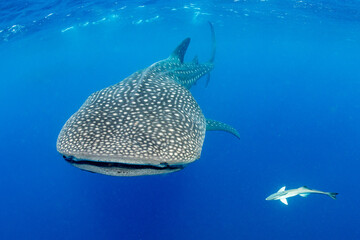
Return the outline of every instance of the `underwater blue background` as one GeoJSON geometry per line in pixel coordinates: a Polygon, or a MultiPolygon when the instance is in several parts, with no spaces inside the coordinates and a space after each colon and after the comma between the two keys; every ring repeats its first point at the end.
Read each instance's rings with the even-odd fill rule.
{"type": "Polygon", "coordinates": [[[360,239],[360,26],[360,1],[267,0],[203,1],[84,1],[10,1],[0,0],[0,140],[1,164],[0,185],[0,239],[284,239],[360,239]],[[217,40],[217,54],[209,85],[205,87],[205,79],[201,79],[191,90],[206,117],[226,122],[237,128],[241,136],[240,140],[224,132],[207,132],[201,158],[181,171],[165,175],[134,177],[113,177],[81,171],[65,162],[56,150],[56,138],[64,123],[82,104],[91,93],[118,82],[134,72],[168,56],[185,37],[191,37],[192,41],[186,56],[188,62],[197,54],[201,63],[210,57],[210,33],[207,21],[214,23],[217,40]],[[320,195],[290,198],[288,207],[279,201],[265,201],[266,197],[282,187],[296,188],[304,185],[324,191],[339,192],[337,201],[320,195]]]}

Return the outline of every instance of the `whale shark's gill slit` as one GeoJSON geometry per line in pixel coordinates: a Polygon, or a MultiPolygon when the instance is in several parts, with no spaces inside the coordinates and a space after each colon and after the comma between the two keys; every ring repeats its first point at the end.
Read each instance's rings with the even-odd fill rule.
{"type": "Polygon", "coordinates": [[[135,169],[144,169],[165,170],[180,170],[184,168],[184,165],[169,165],[169,164],[165,162],[158,164],[160,165],[140,164],[129,164],[114,162],[105,162],[97,161],[79,160],[71,156],[63,156],[64,159],[71,164],[84,165],[90,165],[103,168],[114,168],[135,169]]]}

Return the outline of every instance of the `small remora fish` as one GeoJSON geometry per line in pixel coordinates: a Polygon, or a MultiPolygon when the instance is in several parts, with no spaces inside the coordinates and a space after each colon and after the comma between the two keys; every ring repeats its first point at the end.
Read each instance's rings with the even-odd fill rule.
{"type": "Polygon", "coordinates": [[[71,116],[62,129],[57,139],[57,151],[71,164],[81,169],[92,172],[116,176],[135,176],[167,173],[179,170],[200,157],[206,130],[218,130],[230,132],[239,138],[238,132],[229,125],[205,118],[199,106],[188,89],[200,78],[210,72],[214,68],[215,42],[215,36],[213,28],[210,23],[212,35],[212,52],[210,60],[205,63],[199,63],[196,56],[192,62],[184,63],[184,56],[190,42],[190,38],[186,38],[173,52],[167,59],[157,62],[142,70],[137,71],[119,83],[94,93],[90,96],[77,112],[71,116]]]}
{"type": "Polygon", "coordinates": [[[326,195],[332,198],[332,199],[336,199],[336,195],[338,195],[338,193],[329,192],[325,192],[317,190],[311,189],[305,186],[295,189],[285,190],[285,186],[284,186],[277,192],[273,194],[266,198],[266,200],[279,200],[283,203],[287,205],[288,205],[287,198],[292,197],[299,195],[303,197],[305,197],[309,195],[310,194],[321,194],[326,195]]]}

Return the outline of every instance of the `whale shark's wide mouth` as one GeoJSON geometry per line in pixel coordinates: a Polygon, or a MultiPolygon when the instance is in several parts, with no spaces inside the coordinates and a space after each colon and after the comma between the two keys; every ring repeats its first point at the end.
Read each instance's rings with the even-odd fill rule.
{"type": "Polygon", "coordinates": [[[63,155],[64,159],[71,164],[83,170],[98,173],[115,176],[130,176],[149,175],[160,174],[172,172],[177,171],[183,169],[186,165],[170,165],[167,163],[160,163],[159,165],[143,164],[132,164],[126,163],[112,162],[94,161],[83,159],[78,159],[72,156],[67,156],[63,155]]]}

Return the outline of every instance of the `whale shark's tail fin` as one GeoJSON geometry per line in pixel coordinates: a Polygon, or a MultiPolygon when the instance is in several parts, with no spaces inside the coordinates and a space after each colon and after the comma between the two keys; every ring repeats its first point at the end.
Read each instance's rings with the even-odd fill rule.
{"type": "Polygon", "coordinates": [[[329,192],[328,194],[331,198],[336,200],[336,195],[337,197],[338,193],[329,192]]]}
{"type": "Polygon", "coordinates": [[[216,50],[216,41],[214,28],[211,22],[209,20],[208,24],[209,22],[211,32],[212,44],[211,48],[212,48],[211,56],[209,60],[209,62],[213,63],[214,61],[216,50]]]}

